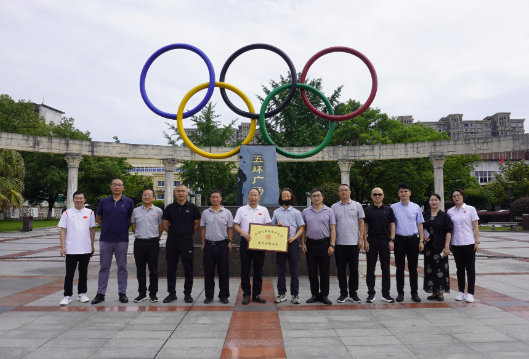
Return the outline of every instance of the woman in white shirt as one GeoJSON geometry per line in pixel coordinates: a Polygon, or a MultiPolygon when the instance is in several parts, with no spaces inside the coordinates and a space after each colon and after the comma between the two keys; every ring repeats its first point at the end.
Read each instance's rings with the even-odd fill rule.
{"type": "Polygon", "coordinates": [[[465,194],[463,190],[457,189],[452,191],[451,196],[456,205],[447,211],[453,223],[453,232],[451,242],[451,246],[457,270],[457,275],[459,292],[455,301],[465,301],[471,304],[474,300],[475,272],[475,254],[479,248],[479,235],[478,222],[479,218],[475,208],[464,203],[465,199],[465,194]],[[465,271],[468,278],[468,286],[467,293],[465,296],[465,271]]]}

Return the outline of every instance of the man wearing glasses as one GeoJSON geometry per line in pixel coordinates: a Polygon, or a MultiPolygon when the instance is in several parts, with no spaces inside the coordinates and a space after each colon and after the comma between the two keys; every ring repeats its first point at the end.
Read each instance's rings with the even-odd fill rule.
{"type": "Polygon", "coordinates": [[[368,294],[367,303],[373,303],[375,300],[375,271],[378,256],[380,259],[380,265],[382,273],[382,300],[389,303],[394,303],[394,299],[390,294],[390,252],[394,249],[395,227],[394,213],[391,207],[383,204],[384,193],[381,188],[376,187],[372,191],[371,196],[373,204],[365,209],[365,218],[364,218],[366,229],[364,233],[364,246],[366,253],[366,260],[367,264],[366,275],[366,284],[368,288],[368,294]]]}
{"type": "Polygon", "coordinates": [[[401,303],[404,299],[404,280],[405,262],[407,257],[408,265],[409,279],[411,290],[411,299],[416,302],[422,302],[418,295],[418,276],[417,269],[419,252],[424,250],[423,237],[423,225],[424,221],[420,207],[416,204],[410,201],[411,192],[410,187],[407,183],[400,183],[398,186],[398,195],[401,200],[391,206],[394,212],[396,225],[395,246],[394,251],[396,270],[396,278],[398,295],[396,301],[401,303]]]}
{"type": "Polygon", "coordinates": [[[127,269],[127,255],[129,238],[128,234],[128,230],[130,226],[130,221],[134,207],[133,201],[129,198],[122,195],[124,188],[122,179],[114,179],[110,187],[113,195],[102,199],[99,203],[96,215],[96,221],[101,227],[101,233],[99,241],[100,255],[100,267],[98,283],[98,291],[91,304],[97,304],[105,300],[105,295],[107,288],[109,275],[113,253],[115,256],[118,269],[117,275],[118,277],[118,289],[119,299],[121,303],[127,303],[128,301],[126,294],[128,274],[127,269]]]}
{"type": "Polygon", "coordinates": [[[131,217],[132,229],[135,237],[134,248],[134,256],[137,270],[138,288],[139,296],[133,301],[137,303],[141,302],[147,298],[146,273],[146,265],[149,269],[149,295],[151,302],[158,302],[157,294],[158,290],[158,272],[157,274],[159,251],[159,244],[160,238],[163,232],[162,221],[163,211],[159,208],[153,205],[154,197],[154,192],[151,188],[143,190],[142,197],[142,205],[134,210],[131,217]]]}
{"type": "Polygon", "coordinates": [[[330,264],[330,256],[335,252],[336,232],[335,228],[336,222],[334,211],[322,203],[324,198],[320,189],[316,188],[311,191],[310,197],[313,205],[303,210],[302,214],[302,218],[306,225],[306,230],[302,235],[302,247],[303,251],[306,255],[310,286],[312,297],[307,300],[306,303],[313,303],[318,301],[328,305],[333,303],[328,299],[330,280],[329,274],[330,264]],[[319,267],[320,281],[318,279],[318,269],[319,267]]]}

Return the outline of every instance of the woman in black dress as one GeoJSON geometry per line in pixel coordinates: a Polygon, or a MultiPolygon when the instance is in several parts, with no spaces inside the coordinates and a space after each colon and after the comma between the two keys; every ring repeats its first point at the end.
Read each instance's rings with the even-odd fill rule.
{"type": "Polygon", "coordinates": [[[425,242],[424,255],[424,291],[433,294],[426,299],[431,300],[444,301],[443,293],[450,293],[450,283],[448,257],[450,252],[449,248],[453,226],[452,222],[449,215],[439,209],[440,202],[440,196],[437,194],[432,194],[429,199],[430,211],[423,213],[424,221],[423,225],[425,230],[424,238],[425,242]]]}

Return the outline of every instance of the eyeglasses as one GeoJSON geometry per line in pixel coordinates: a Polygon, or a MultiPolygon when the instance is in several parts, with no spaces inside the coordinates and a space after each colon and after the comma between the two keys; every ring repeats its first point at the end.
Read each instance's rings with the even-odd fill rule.
{"type": "Polygon", "coordinates": [[[372,196],[379,197],[379,196],[383,196],[383,193],[372,193],[372,196]]]}
{"type": "Polygon", "coordinates": [[[153,197],[153,195],[149,194],[144,194],[141,196],[148,197],[153,197]]]}
{"type": "Polygon", "coordinates": [[[322,197],[322,195],[320,194],[316,194],[318,195],[311,195],[311,197],[316,198],[322,197]]]}
{"type": "Polygon", "coordinates": [[[347,189],[340,189],[342,190],[338,190],[338,192],[348,192],[351,190],[347,189]]]}

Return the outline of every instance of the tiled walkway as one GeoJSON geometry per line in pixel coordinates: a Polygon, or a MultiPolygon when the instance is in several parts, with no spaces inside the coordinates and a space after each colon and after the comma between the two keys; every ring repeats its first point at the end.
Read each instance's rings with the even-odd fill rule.
{"type": "MultiPolygon", "coordinates": [[[[529,261],[514,259],[478,259],[476,301],[473,305],[455,302],[455,292],[446,295],[446,302],[427,302],[425,293],[420,293],[423,303],[413,303],[409,297],[409,288],[404,303],[388,304],[381,301],[378,294],[375,304],[366,304],[365,257],[361,255],[360,269],[361,273],[359,295],[365,301],[361,304],[308,305],[304,302],[310,295],[308,278],[300,279],[301,305],[294,305],[289,301],[277,305],[273,303],[276,282],[274,278],[265,279],[262,296],[269,302],[243,306],[238,278],[230,279],[230,304],[224,305],[217,301],[208,305],[203,303],[203,279],[196,277],[193,289],[194,304],[183,303],[182,280],[177,281],[178,300],[170,304],[143,302],[139,304],[131,303],[137,291],[133,258],[129,256],[128,304],[121,304],[117,297],[116,268],[112,269],[106,301],[94,306],[73,301],[67,308],[57,306],[62,297],[64,266],[62,258],[3,260],[16,256],[58,256],[58,232],[55,228],[27,233],[0,233],[0,358],[256,358],[313,358],[390,357],[415,358],[478,358],[529,357],[529,261]]],[[[529,232],[481,233],[483,254],[529,257],[529,232]]],[[[98,257],[89,266],[88,294],[92,299],[97,288],[98,257]]],[[[334,302],[339,294],[336,278],[331,278],[331,298],[334,302]]],[[[451,287],[456,288],[454,261],[450,259],[451,287]]],[[[160,279],[160,288],[166,288],[166,279],[160,279]]],[[[165,291],[158,295],[163,300],[165,291]]],[[[381,279],[377,276],[377,289],[381,279]]]]}

